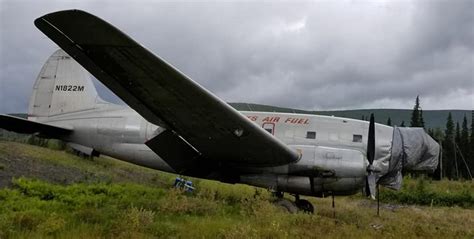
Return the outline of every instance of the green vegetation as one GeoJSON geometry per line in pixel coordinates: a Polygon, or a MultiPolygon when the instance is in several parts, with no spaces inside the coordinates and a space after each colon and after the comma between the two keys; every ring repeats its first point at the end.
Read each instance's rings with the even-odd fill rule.
{"type": "Polygon", "coordinates": [[[360,195],[349,197],[336,197],[336,219],[334,219],[330,198],[308,198],[316,207],[317,214],[288,214],[271,203],[271,196],[268,191],[244,185],[231,185],[207,180],[193,179],[197,189],[192,195],[171,187],[174,175],[140,167],[106,157],[85,160],[66,152],[17,143],[0,141],[0,162],[4,167],[0,174],[17,170],[14,165],[20,165],[24,172],[18,171],[8,188],[0,189],[0,238],[178,238],[367,238],[380,237],[387,238],[414,237],[437,238],[473,238],[474,213],[472,201],[474,189],[473,182],[433,181],[406,179],[400,192],[382,190],[381,217],[376,216],[375,202],[366,199],[360,195]],[[427,195],[463,195],[468,192],[470,200],[448,204],[444,201],[429,203],[419,200],[425,196],[416,192],[423,192],[427,195]],[[51,165],[45,173],[50,177],[37,176],[29,171],[28,167],[36,169],[42,165],[51,165]],[[415,192],[417,200],[397,204],[403,197],[395,198],[391,195],[408,195],[415,192]],[[29,178],[19,177],[27,174],[29,178]],[[412,205],[421,204],[428,206],[412,205]]]}
{"type": "Polygon", "coordinates": [[[448,207],[456,206],[474,209],[474,183],[471,181],[461,182],[463,181],[451,181],[447,180],[437,181],[428,181],[422,178],[417,179],[411,179],[406,177],[403,182],[402,188],[400,191],[386,190],[381,190],[380,199],[386,202],[392,202],[404,204],[412,204],[432,206],[450,206],[448,207]]]}
{"type": "Polygon", "coordinates": [[[336,219],[332,219],[332,212],[329,199],[311,200],[318,206],[318,213],[314,215],[302,214],[288,214],[271,204],[268,192],[241,185],[232,186],[203,180],[198,184],[199,191],[192,195],[187,194],[179,190],[134,184],[109,183],[75,184],[66,186],[56,185],[36,180],[22,178],[14,180],[14,188],[0,190],[0,236],[7,238],[55,237],[62,238],[80,238],[115,237],[136,238],[159,237],[196,238],[265,238],[368,237],[380,236],[389,237],[415,236],[460,238],[473,236],[474,230],[470,227],[474,222],[472,210],[457,208],[400,207],[382,206],[382,217],[376,217],[372,202],[354,198],[336,198],[337,212],[336,219]]]}

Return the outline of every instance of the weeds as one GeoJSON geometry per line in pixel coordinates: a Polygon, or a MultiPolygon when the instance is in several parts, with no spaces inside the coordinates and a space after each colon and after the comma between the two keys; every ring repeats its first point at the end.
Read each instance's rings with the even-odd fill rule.
{"type": "MultiPolygon", "coordinates": [[[[430,183],[423,179],[418,179],[417,181],[411,180],[405,180],[405,183],[400,191],[385,190],[381,191],[380,198],[383,201],[392,202],[396,202],[404,204],[413,204],[433,206],[459,206],[465,208],[474,208],[474,192],[467,186],[454,188],[443,186],[447,184],[444,181],[439,184],[430,183]]],[[[465,183],[469,185],[470,181],[465,183]]],[[[472,188],[472,181],[471,186],[472,188]]]]}
{"type": "MultiPolygon", "coordinates": [[[[369,238],[381,237],[394,238],[406,237],[447,238],[472,238],[474,234],[474,216],[472,201],[474,187],[472,182],[454,182],[448,181],[434,182],[410,179],[405,180],[401,192],[382,190],[381,198],[383,202],[400,202],[413,204],[432,205],[434,207],[410,206],[392,210],[381,207],[381,217],[375,217],[375,210],[359,197],[336,197],[336,219],[332,217],[331,199],[325,198],[320,199],[308,198],[316,207],[316,214],[288,214],[270,202],[271,194],[265,190],[238,184],[232,185],[204,180],[193,180],[197,188],[193,195],[171,188],[175,175],[158,172],[119,162],[109,158],[102,158],[92,161],[84,161],[63,152],[30,146],[8,143],[11,147],[23,157],[34,157],[45,162],[56,163],[69,167],[77,167],[90,173],[92,178],[99,173],[104,179],[89,180],[68,185],[60,185],[34,179],[22,178],[14,179],[12,188],[0,189],[0,238],[168,238],[369,238]],[[129,175],[138,175],[140,183],[127,183],[129,175]],[[462,205],[467,209],[456,207],[436,207],[440,205],[462,205]],[[119,181],[117,174],[126,179],[119,181]]],[[[5,145],[0,141],[0,155],[6,154],[5,145]]]]}

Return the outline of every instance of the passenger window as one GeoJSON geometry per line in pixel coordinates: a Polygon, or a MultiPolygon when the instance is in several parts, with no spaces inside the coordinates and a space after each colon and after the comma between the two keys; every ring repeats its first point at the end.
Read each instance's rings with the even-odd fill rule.
{"type": "Polygon", "coordinates": [[[309,139],[315,139],[316,137],[316,132],[314,131],[307,131],[306,138],[309,139]]]}
{"type": "Polygon", "coordinates": [[[353,142],[362,142],[362,135],[354,134],[353,137],[353,142]]]}

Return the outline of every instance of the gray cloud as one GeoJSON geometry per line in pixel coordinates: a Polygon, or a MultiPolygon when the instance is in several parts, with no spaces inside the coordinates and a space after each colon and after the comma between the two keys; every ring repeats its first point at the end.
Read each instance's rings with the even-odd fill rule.
{"type": "Polygon", "coordinates": [[[49,12],[64,9],[77,8],[86,10],[110,22],[226,101],[250,102],[308,109],[346,109],[370,107],[385,108],[395,107],[411,108],[415,97],[420,93],[424,109],[456,108],[473,109],[474,91],[474,3],[468,0],[441,1],[393,2],[379,3],[360,1],[352,1],[293,3],[160,3],[145,1],[87,1],[77,2],[55,1],[36,6],[33,1],[1,1],[0,57],[0,112],[13,112],[26,111],[28,97],[36,76],[45,60],[57,47],[33,26],[33,19],[49,12]]]}

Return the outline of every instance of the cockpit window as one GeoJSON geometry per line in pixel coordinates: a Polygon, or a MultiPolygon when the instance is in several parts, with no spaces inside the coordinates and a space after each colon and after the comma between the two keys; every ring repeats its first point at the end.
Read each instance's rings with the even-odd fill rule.
{"type": "Polygon", "coordinates": [[[316,137],[316,132],[314,131],[307,131],[306,138],[309,139],[315,139],[316,137]]]}
{"type": "Polygon", "coordinates": [[[353,137],[353,142],[362,142],[362,135],[354,134],[353,137]]]}

